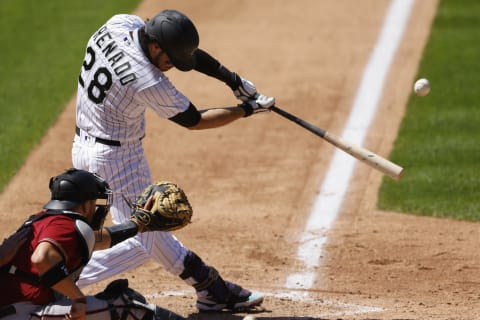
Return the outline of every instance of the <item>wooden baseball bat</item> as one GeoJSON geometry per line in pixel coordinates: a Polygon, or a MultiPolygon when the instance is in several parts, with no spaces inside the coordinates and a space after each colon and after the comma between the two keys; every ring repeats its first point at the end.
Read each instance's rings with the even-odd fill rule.
{"type": "Polygon", "coordinates": [[[351,143],[342,138],[330,133],[307,122],[281,109],[276,106],[272,106],[270,109],[283,117],[295,123],[322,138],[331,144],[344,151],[357,159],[397,180],[402,176],[403,168],[396,164],[376,154],[369,150],[351,143]]]}

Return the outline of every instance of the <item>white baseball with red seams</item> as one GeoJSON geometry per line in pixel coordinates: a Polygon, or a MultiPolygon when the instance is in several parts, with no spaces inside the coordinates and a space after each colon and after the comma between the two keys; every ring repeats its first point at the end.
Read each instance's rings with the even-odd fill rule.
{"type": "Polygon", "coordinates": [[[419,96],[425,96],[429,93],[431,89],[429,80],[425,78],[420,78],[422,79],[417,80],[414,85],[414,92],[419,96]]]}

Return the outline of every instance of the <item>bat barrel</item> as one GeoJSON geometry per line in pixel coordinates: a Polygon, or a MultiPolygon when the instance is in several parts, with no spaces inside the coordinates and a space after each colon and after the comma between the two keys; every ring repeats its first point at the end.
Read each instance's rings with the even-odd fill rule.
{"type": "Polygon", "coordinates": [[[392,162],[362,147],[353,144],[341,138],[311,124],[273,105],[270,109],[274,112],[291,121],[304,128],[327,141],[328,142],[333,145],[373,168],[382,172],[397,180],[403,175],[403,168],[392,162]]]}

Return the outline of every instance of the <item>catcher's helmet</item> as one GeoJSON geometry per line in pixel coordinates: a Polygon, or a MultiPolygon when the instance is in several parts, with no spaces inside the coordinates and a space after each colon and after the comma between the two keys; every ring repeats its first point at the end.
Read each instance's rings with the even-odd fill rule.
{"type": "Polygon", "coordinates": [[[72,168],[57,176],[50,179],[49,187],[51,192],[51,200],[43,206],[45,209],[60,210],[69,210],[88,200],[107,199],[108,204],[112,193],[107,182],[97,175],[86,171],[72,168]]]}
{"type": "Polygon", "coordinates": [[[195,52],[198,48],[199,42],[199,35],[193,23],[188,17],[176,10],[163,10],[157,15],[146,22],[145,32],[148,37],[155,40],[159,45],[168,55],[173,65],[178,69],[182,71],[188,71],[194,68],[196,64],[195,52]]]}

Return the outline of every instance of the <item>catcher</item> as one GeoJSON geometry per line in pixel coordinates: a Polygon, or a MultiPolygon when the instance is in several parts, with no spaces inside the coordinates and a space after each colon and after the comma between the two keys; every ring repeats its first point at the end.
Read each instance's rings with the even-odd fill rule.
{"type": "Polygon", "coordinates": [[[116,280],[109,284],[104,291],[94,296],[85,296],[75,283],[79,274],[89,260],[93,250],[110,247],[140,232],[161,230],[165,231],[179,229],[191,221],[192,209],[183,191],[177,186],[168,182],[158,183],[149,187],[139,199],[143,206],[133,205],[131,220],[126,223],[104,228],[103,224],[112,200],[112,193],[107,182],[97,175],[82,170],[70,169],[50,180],[51,200],[44,205],[44,210],[28,218],[14,235],[9,238],[21,240],[25,242],[14,247],[10,240],[2,244],[0,251],[3,258],[0,270],[0,282],[2,286],[0,293],[0,320],[41,319],[142,319],[147,320],[162,319],[179,320],[184,318],[170,311],[148,303],[142,295],[128,287],[128,281],[124,279],[116,280]],[[12,246],[16,249],[16,253],[12,253],[12,246]]]}

